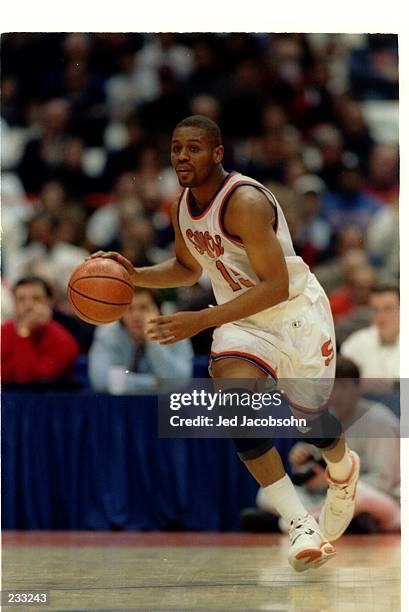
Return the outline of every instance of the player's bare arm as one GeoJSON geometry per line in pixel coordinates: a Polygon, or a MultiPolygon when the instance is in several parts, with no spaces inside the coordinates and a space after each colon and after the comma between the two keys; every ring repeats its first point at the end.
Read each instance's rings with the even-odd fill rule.
{"type": "Polygon", "coordinates": [[[172,222],[175,234],[175,257],[153,266],[135,268],[130,261],[119,253],[113,252],[98,251],[86,259],[101,257],[112,259],[116,261],[125,267],[131,276],[134,285],[137,286],[151,288],[168,288],[194,285],[198,280],[202,273],[202,269],[198,262],[194,259],[188,250],[181,235],[177,218],[177,202],[175,202],[172,208],[171,214],[172,222]]]}
{"type": "Polygon", "coordinates": [[[260,281],[257,285],[231,301],[221,305],[196,312],[181,312],[174,315],[158,317],[152,320],[149,332],[152,339],[161,340],[162,344],[169,344],[191,336],[208,327],[217,327],[223,324],[245,318],[282,302],[288,299],[289,285],[288,271],[280,244],[274,232],[273,225],[275,212],[265,196],[251,187],[240,187],[230,200],[225,216],[225,226],[229,233],[240,237],[250,262],[260,281]]]}

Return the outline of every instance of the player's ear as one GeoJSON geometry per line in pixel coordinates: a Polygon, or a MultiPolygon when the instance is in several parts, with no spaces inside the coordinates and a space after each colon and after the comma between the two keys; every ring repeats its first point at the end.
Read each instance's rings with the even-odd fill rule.
{"type": "Polygon", "coordinates": [[[215,163],[219,163],[222,161],[224,154],[224,149],[223,145],[220,145],[214,149],[213,156],[215,163]]]}

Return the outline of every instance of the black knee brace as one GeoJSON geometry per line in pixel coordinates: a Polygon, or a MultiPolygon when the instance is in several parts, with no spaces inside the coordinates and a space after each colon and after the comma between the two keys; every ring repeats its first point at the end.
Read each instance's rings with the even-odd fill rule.
{"type": "Polygon", "coordinates": [[[304,433],[300,432],[305,442],[312,444],[321,449],[330,448],[336,445],[343,431],[342,425],[338,419],[327,410],[325,410],[318,418],[308,421],[307,422],[308,431],[304,433]]]}
{"type": "MultiPolygon", "coordinates": [[[[272,439],[266,438],[232,438],[233,442],[235,446],[237,454],[242,461],[245,461],[258,458],[264,454],[274,446],[272,439]]],[[[245,393],[247,394],[252,392],[251,389],[242,387],[237,387],[228,389],[223,392],[231,394],[237,394],[238,402],[239,404],[241,394],[245,393]]],[[[233,404],[221,408],[221,411],[228,416],[234,415],[235,407],[234,402],[233,404]]]]}
{"type": "Polygon", "coordinates": [[[237,454],[242,461],[246,461],[248,460],[255,459],[263,455],[274,446],[272,439],[264,438],[232,438],[235,445],[237,454]]]}

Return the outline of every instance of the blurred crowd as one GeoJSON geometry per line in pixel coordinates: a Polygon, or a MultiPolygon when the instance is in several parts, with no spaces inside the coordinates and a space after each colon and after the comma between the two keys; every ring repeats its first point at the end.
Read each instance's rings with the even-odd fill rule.
{"type": "MultiPolygon", "coordinates": [[[[399,231],[398,227],[399,159],[396,124],[398,96],[398,52],[396,35],[332,34],[185,34],[11,33],[2,36],[1,117],[2,143],[2,317],[6,320],[16,315],[12,287],[22,278],[35,274],[52,284],[54,315],[75,337],[83,354],[89,351],[95,329],[74,319],[66,299],[66,285],[71,272],[90,252],[100,249],[118,250],[137,266],[160,262],[173,254],[173,236],[169,213],[170,207],[180,189],[169,161],[169,140],[175,124],[190,113],[208,115],[221,126],[225,148],[225,169],[240,171],[261,181],[275,193],[287,217],[296,250],[316,274],[330,297],[339,344],[372,322],[371,292],[380,283],[399,283],[399,231]]],[[[209,284],[205,277],[196,287],[161,292],[162,311],[202,307],[212,302],[209,284]]],[[[196,354],[208,354],[211,334],[207,332],[192,340],[196,354]]]]}

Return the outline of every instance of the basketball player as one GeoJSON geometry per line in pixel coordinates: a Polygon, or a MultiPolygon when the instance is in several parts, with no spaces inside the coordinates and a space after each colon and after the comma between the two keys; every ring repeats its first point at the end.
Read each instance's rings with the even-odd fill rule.
{"type": "MultiPolygon", "coordinates": [[[[204,270],[210,277],[218,306],[195,312],[183,312],[151,319],[149,332],[151,339],[170,344],[193,336],[205,328],[215,327],[210,364],[212,377],[227,379],[255,379],[271,377],[275,379],[313,379],[332,380],[335,371],[334,330],[328,301],[322,288],[303,260],[295,254],[284,215],[273,194],[257,181],[236,172],[226,172],[222,165],[223,153],[220,130],[214,122],[203,116],[192,116],[181,121],[174,130],[171,145],[171,161],[183,191],[171,214],[175,233],[175,258],[154,266],[136,268],[119,253],[99,251],[91,256],[112,258],[127,268],[137,286],[156,288],[195,285],[204,270]]],[[[318,524],[302,505],[271,439],[235,439],[236,450],[271,502],[290,527],[289,562],[297,572],[318,567],[333,557],[336,551],[330,542],[340,537],[353,517],[355,489],[359,471],[359,456],[347,448],[340,428],[337,436],[307,440],[319,446],[327,463],[328,494],[318,524]]],[[[314,396],[306,400],[303,384],[299,382],[287,393],[291,404],[299,414],[313,415],[312,424],[331,418],[314,396]]]]}

